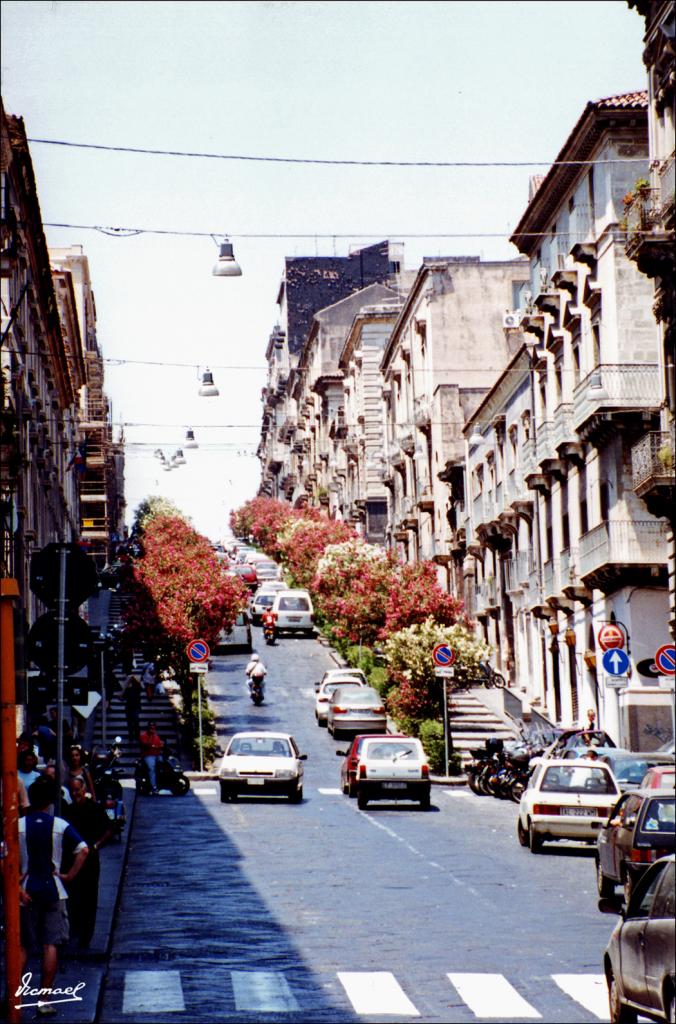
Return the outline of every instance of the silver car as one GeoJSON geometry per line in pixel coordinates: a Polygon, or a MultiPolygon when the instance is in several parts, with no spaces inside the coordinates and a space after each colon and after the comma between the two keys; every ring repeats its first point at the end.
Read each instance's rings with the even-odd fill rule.
{"type": "Polygon", "coordinates": [[[348,688],[352,687],[361,688],[367,687],[364,679],[359,676],[345,673],[337,677],[325,679],[317,686],[317,695],[315,699],[315,716],[317,723],[320,727],[326,727],[329,703],[333,694],[338,687],[348,688]]]}
{"type": "Polygon", "coordinates": [[[327,710],[327,727],[330,734],[336,738],[347,732],[356,733],[364,732],[377,733],[387,731],[387,715],[381,697],[374,688],[368,686],[356,687],[352,685],[337,688],[332,695],[327,710]]]}

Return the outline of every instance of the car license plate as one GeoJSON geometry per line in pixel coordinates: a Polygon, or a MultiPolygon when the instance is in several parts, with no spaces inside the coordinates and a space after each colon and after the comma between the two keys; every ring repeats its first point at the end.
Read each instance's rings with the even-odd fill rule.
{"type": "Polygon", "coordinates": [[[594,817],[598,814],[596,808],[578,807],[567,808],[566,813],[572,816],[585,817],[594,817]]]}
{"type": "Polygon", "coordinates": [[[408,785],[404,782],[385,782],[382,784],[384,789],[406,789],[408,785]]]}
{"type": "Polygon", "coordinates": [[[249,785],[256,785],[261,786],[265,784],[265,779],[261,778],[249,778],[247,781],[249,785]]]}
{"type": "Polygon", "coordinates": [[[289,622],[294,622],[294,623],[302,621],[300,616],[289,616],[289,622]]]}

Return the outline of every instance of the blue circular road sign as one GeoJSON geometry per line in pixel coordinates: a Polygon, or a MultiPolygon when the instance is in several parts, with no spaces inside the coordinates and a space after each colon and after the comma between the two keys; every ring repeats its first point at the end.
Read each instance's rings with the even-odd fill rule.
{"type": "Polygon", "coordinates": [[[454,664],[456,657],[455,651],[447,644],[442,643],[435,646],[432,653],[433,659],[436,666],[443,667],[449,667],[454,664]]]}
{"type": "Polygon", "coordinates": [[[208,645],[204,640],[198,639],[191,641],[187,648],[187,654],[191,662],[204,662],[208,660],[210,655],[210,649],[208,645]]]}
{"type": "Polygon", "coordinates": [[[658,649],[655,656],[655,663],[661,674],[666,675],[674,675],[676,667],[676,646],[673,644],[665,644],[658,649]]]}
{"type": "Polygon", "coordinates": [[[610,675],[619,676],[627,674],[630,666],[630,658],[624,650],[619,648],[614,648],[604,652],[602,660],[602,664],[605,671],[610,675]]]}

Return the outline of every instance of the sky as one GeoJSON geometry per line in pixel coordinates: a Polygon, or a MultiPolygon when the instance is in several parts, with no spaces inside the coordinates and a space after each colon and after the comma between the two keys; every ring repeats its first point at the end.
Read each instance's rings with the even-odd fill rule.
{"type": "Polygon", "coordinates": [[[557,154],[588,101],[647,87],[642,55],[643,19],[622,0],[547,2],[332,0],[328,2],[76,2],[5,0],[2,4],[2,95],[7,112],[24,118],[28,138],[181,152],[332,160],[532,162],[534,166],[481,168],[355,167],[123,153],[30,143],[43,220],[45,231],[49,247],[80,245],[88,258],[97,307],[97,328],[116,431],[125,431],[127,521],[141,500],[152,494],[166,495],[214,542],[227,534],[228,514],[257,492],[260,474],[257,458],[266,344],[277,317],[276,297],[287,255],[342,255],[383,238],[404,242],[406,269],[416,269],[424,255],[469,255],[508,260],[517,254],[507,239],[527,205],[529,175],[543,172],[557,154]],[[200,446],[180,469],[165,473],[152,453],[159,446],[169,457],[182,443],[192,426],[200,446]],[[213,278],[218,242],[230,235],[243,277],[213,278]],[[210,366],[221,395],[198,398],[200,374],[210,366]],[[95,227],[142,229],[131,237],[106,234],[95,227]]]}

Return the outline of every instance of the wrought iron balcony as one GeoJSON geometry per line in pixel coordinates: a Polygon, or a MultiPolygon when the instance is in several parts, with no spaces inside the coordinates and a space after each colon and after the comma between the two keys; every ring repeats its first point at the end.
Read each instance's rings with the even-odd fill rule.
{"type": "Polygon", "coordinates": [[[638,497],[642,498],[653,515],[660,516],[673,515],[675,480],[675,438],[673,428],[671,432],[649,432],[632,447],[633,488],[638,497]]]}
{"type": "Polygon", "coordinates": [[[542,577],[542,593],[545,601],[558,596],[560,592],[560,559],[554,558],[544,561],[542,577]]]}
{"type": "Polygon", "coordinates": [[[661,402],[659,373],[657,364],[651,363],[598,364],[576,387],[574,393],[573,426],[583,439],[590,439],[609,430],[614,432],[613,416],[625,418],[628,413],[656,412],[661,402]]]}
{"type": "Polygon", "coordinates": [[[654,585],[662,575],[666,576],[667,554],[667,524],[656,520],[612,520],[597,526],[581,537],[579,549],[579,576],[586,586],[596,588],[608,593],[626,585],[639,585],[651,581],[654,585]]]}
{"type": "Polygon", "coordinates": [[[398,440],[402,450],[408,455],[413,455],[415,448],[415,435],[413,429],[408,427],[399,429],[398,440]]]}

